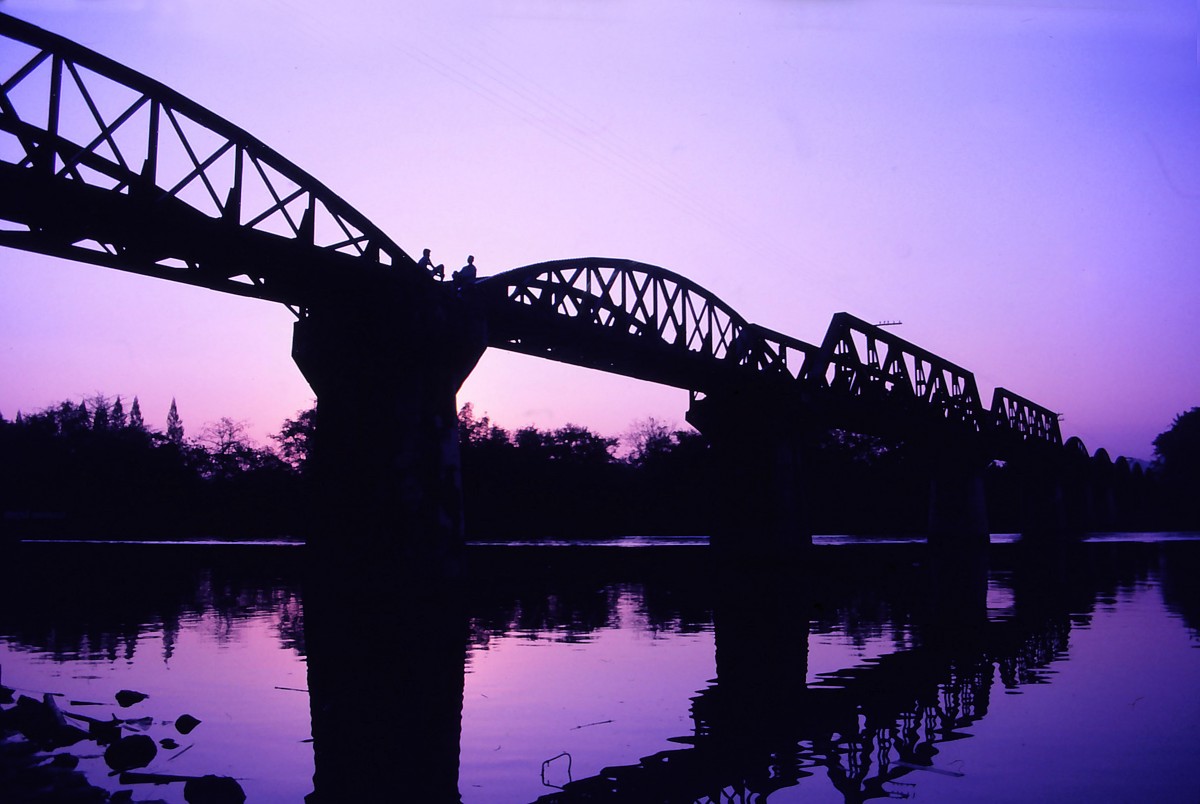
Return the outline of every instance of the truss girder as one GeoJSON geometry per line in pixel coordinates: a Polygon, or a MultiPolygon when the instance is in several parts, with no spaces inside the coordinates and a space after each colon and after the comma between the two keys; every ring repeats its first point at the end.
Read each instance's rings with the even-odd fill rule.
{"type": "MultiPolygon", "coordinates": [[[[356,266],[414,275],[420,272],[413,260],[386,235],[331,190],[243,130],[160,83],[65,39],[0,13],[0,37],[15,67],[0,76],[0,162],[6,196],[29,199],[31,204],[5,203],[0,222],[4,244],[283,302],[263,287],[288,284],[302,294],[308,278],[286,276],[293,266],[281,264],[281,257],[339,271],[337,281],[352,280],[356,266]],[[106,228],[114,215],[85,219],[82,213],[100,204],[98,193],[118,209],[138,208],[145,216],[106,228]],[[72,216],[87,226],[63,226],[72,216]],[[220,253],[240,255],[240,259],[220,260],[220,253]],[[246,251],[245,243],[264,244],[246,251]]],[[[301,307],[304,301],[289,294],[285,302],[301,307]]]]}
{"type": "Polygon", "coordinates": [[[480,281],[477,287],[488,300],[492,346],[613,371],[694,390],[735,377],[746,379],[765,377],[798,379],[803,373],[803,361],[816,348],[750,323],[712,293],[684,277],[663,268],[629,260],[591,257],[542,263],[515,269],[480,281]]]}
{"type": "Polygon", "coordinates": [[[977,385],[972,373],[879,327],[845,313],[838,313],[833,318],[820,348],[804,378],[811,388],[826,390],[853,405],[885,405],[893,412],[914,413],[976,432],[989,428],[992,422],[981,407],[977,385]]]}
{"type": "Polygon", "coordinates": [[[996,388],[990,409],[985,409],[973,373],[883,329],[843,312],[834,316],[819,351],[806,362],[808,369],[803,379],[813,391],[827,390],[847,405],[883,411],[894,417],[923,411],[926,418],[945,422],[958,428],[988,436],[1000,443],[1062,445],[1057,413],[1003,388],[996,388]]]}
{"type": "Polygon", "coordinates": [[[638,262],[607,258],[582,258],[529,265],[479,281],[478,287],[487,302],[491,346],[670,384],[703,394],[727,384],[763,380],[796,397],[818,401],[830,417],[849,426],[869,425],[879,419],[952,426],[955,430],[1022,442],[1061,444],[1056,415],[1034,403],[998,388],[991,410],[984,407],[973,373],[884,329],[842,312],[833,317],[820,348],[749,322],[712,293],[670,270],[638,262]]]}
{"type": "Polygon", "coordinates": [[[1012,437],[1023,442],[1043,443],[1059,446],[1063,444],[1058,414],[1002,387],[994,389],[991,411],[993,416],[1012,437]]]}

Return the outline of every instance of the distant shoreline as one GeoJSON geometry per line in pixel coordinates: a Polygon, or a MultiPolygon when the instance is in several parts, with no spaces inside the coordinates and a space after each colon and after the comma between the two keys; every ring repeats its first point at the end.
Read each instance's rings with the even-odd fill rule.
{"type": "MultiPolygon", "coordinates": [[[[651,548],[701,548],[709,546],[708,536],[623,536],[608,538],[565,539],[561,538],[492,539],[466,540],[465,547],[469,550],[517,549],[532,548],[546,549],[583,547],[627,550],[651,548]]],[[[208,538],[153,539],[78,538],[16,538],[13,543],[21,545],[69,545],[235,547],[295,548],[306,546],[306,540],[297,538],[264,539],[208,538]]],[[[817,548],[896,545],[926,545],[925,536],[887,535],[815,534],[812,545],[817,548]]],[[[1200,540],[1200,531],[1148,531],[1144,532],[1106,532],[1088,533],[1081,543],[1114,543],[1119,542],[1152,543],[1200,540]]],[[[1020,543],[1020,533],[993,533],[990,539],[991,546],[1020,543]]]]}

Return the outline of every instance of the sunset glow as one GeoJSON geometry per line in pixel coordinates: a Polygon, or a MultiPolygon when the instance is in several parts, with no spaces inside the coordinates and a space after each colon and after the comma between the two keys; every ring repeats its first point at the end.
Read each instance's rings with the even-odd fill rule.
{"type": "MultiPolygon", "coordinates": [[[[900,321],[898,335],[974,371],[985,400],[1001,385],[1063,414],[1062,431],[1110,454],[1149,459],[1152,439],[1200,399],[1200,339],[1193,316],[1200,289],[1200,74],[1196,3],[1166,0],[1063,4],[994,0],[970,4],[861,2],[449,3],[180,2],[164,3],[7,0],[1,10],[83,44],[171,87],[242,127],[328,185],[415,256],[425,247],[450,270],[474,254],[482,276],[549,259],[603,254],[656,264],[694,279],[753,322],[819,344],[833,313],[845,310],[871,322],[900,321]]],[[[0,412],[5,418],[97,392],[139,398],[148,424],[161,428],[173,397],[190,435],[222,416],[247,421],[260,441],[314,398],[289,356],[292,315],[283,307],[5,249],[0,252],[0,412]]],[[[647,416],[682,424],[686,393],[495,351],[487,353],[458,396],[503,426],[580,424],[612,436],[647,416]]],[[[10,56],[0,46],[0,71],[11,72],[10,56]]]]}

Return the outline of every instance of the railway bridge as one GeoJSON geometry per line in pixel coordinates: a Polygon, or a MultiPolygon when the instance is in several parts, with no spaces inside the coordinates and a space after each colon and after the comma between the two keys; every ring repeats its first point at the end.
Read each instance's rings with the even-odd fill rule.
{"type": "Polygon", "coordinates": [[[160,83],[64,38],[0,14],[0,45],[18,55],[16,69],[0,76],[0,245],[283,304],[295,314],[293,357],[317,396],[319,422],[314,454],[325,534],[337,533],[338,543],[384,544],[402,556],[452,560],[463,533],[455,394],[486,348],[504,349],[685,389],[689,394],[688,421],[708,437],[726,472],[734,516],[714,533],[714,543],[729,550],[773,553],[810,543],[803,516],[806,473],[814,471],[808,447],[815,430],[834,428],[893,436],[921,446],[930,466],[930,537],[965,544],[987,541],[982,470],[996,458],[1026,466],[1029,528],[1071,529],[1070,482],[1094,460],[1076,438],[1064,443],[1056,412],[1001,387],[985,402],[971,371],[851,315],[836,313],[818,344],[758,326],[682,273],[625,259],[590,257],[542,263],[462,282],[442,281],[334,192],[252,135],[160,83]],[[386,411],[365,421],[362,410],[386,411]]]}

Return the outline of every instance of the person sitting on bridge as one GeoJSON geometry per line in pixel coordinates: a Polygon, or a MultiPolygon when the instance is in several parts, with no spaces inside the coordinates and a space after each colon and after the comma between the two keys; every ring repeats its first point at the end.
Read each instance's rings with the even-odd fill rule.
{"type": "Polygon", "coordinates": [[[422,258],[418,261],[417,266],[431,272],[433,276],[440,280],[444,280],[444,264],[433,265],[431,258],[431,249],[424,249],[422,258]]]}
{"type": "Polygon", "coordinates": [[[456,287],[461,287],[464,285],[474,282],[477,276],[477,272],[473,255],[467,256],[467,264],[457,271],[453,273],[452,278],[456,287]]]}
{"type": "Polygon", "coordinates": [[[726,358],[738,364],[743,363],[750,353],[751,345],[749,330],[743,326],[731,343],[726,354],[726,358]]]}

